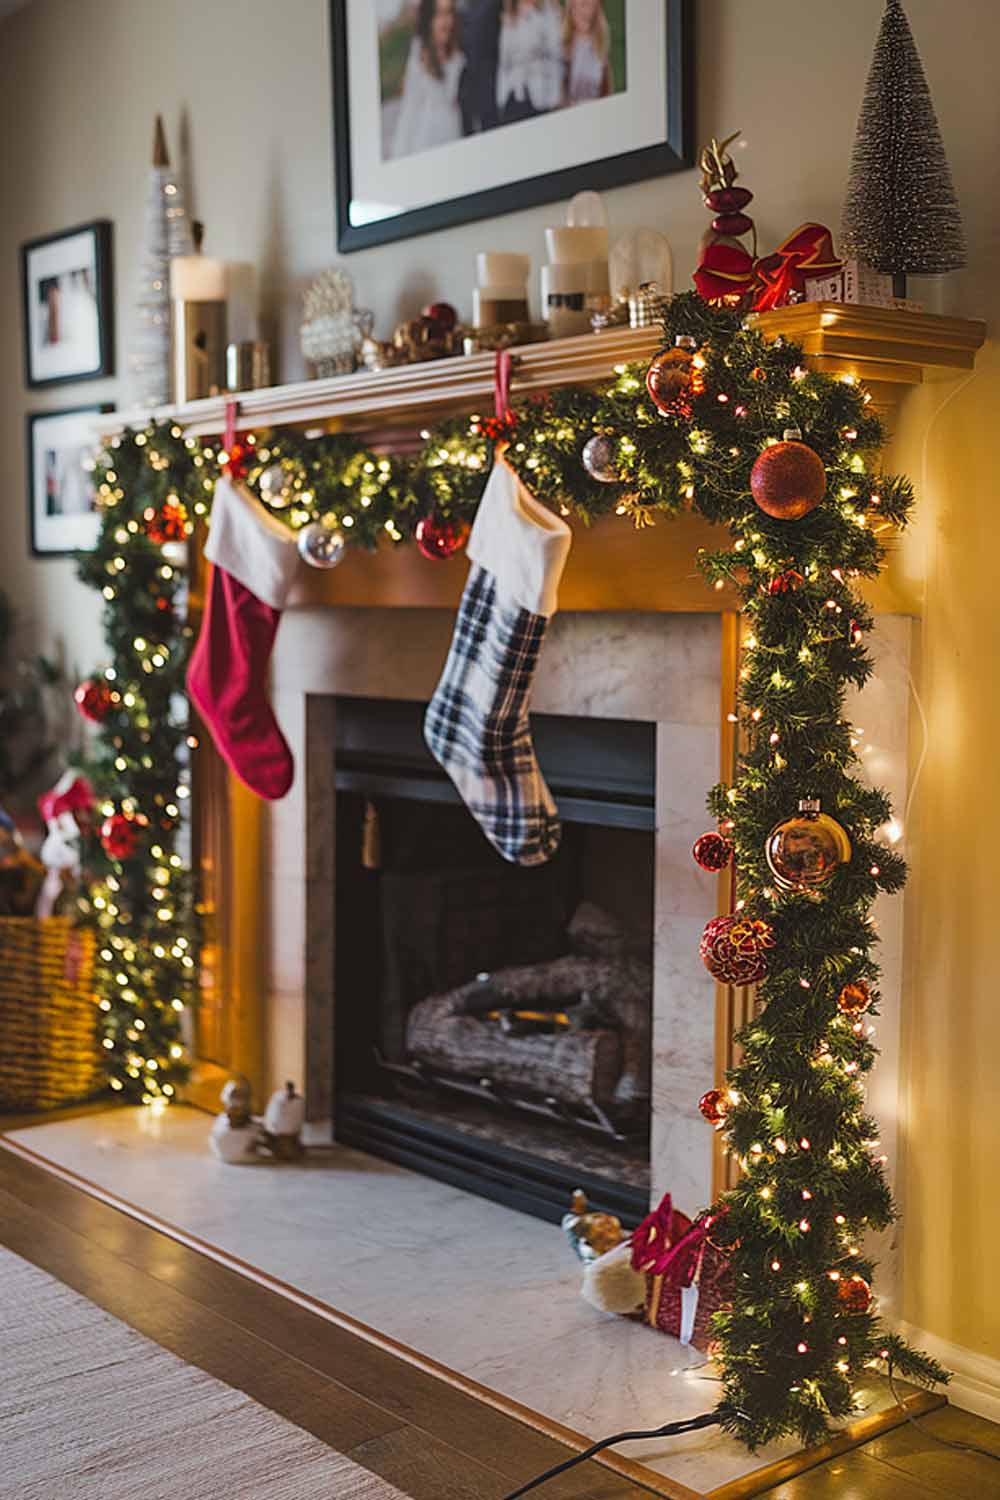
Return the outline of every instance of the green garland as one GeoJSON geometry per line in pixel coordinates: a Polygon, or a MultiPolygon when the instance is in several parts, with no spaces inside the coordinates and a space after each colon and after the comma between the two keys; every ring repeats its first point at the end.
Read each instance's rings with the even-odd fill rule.
{"type": "MultiPolygon", "coordinates": [[[[867,1031],[841,1014],[836,999],[847,981],[877,985],[871,905],[878,891],[899,891],[906,867],[879,839],[890,802],[859,779],[851,729],[843,717],[845,688],[866,682],[872,666],[863,638],[873,622],[855,580],[876,577],[885,554],[879,530],[904,526],[913,500],[909,482],[878,472],[884,433],[861,386],[806,369],[801,349],[781,339],[769,342],[735,312],[713,309],[691,294],[672,301],[664,324],[668,344],[683,333],[698,340],[701,378],[685,412],[663,417],[646,395],[644,367],[623,366],[605,391],[569,388],[519,408],[507,456],[537,497],[584,522],[614,511],[641,525],[691,506],[728,529],[730,544],[699,558],[709,583],[737,588],[748,630],[738,713],[745,748],[735,783],[715,788],[708,801],[734,843],[744,915],[769,923],[775,940],[756,1018],[739,1037],[743,1059],[727,1080],[726,1143],[744,1169],[738,1186],[715,1204],[713,1236],[731,1251],[733,1309],[715,1318],[725,1425],[751,1447],[792,1432],[811,1444],[855,1410],[857,1379],[873,1361],[927,1382],[946,1378],[939,1366],[881,1329],[873,1310],[846,1314],[836,1296],[840,1277],[873,1275],[862,1237],[889,1224],[894,1211],[860,1084],[877,1056],[867,1031]],[[815,795],[848,832],[854,855],[820,895],[783,894],[773,886],[763,853],[769,831],[815,795]],[[796,523],[770,519],[751,499],[750,470],[763,448],[796,426],[826,465],[825,503],[796,523]],[[598,483],[581,465],[583,443],[597,432],[610,439],[618,483],[598,483]]],[[[197,905],[180,847],[188,731],[182,693],[190,633],[179,614],[184,572],[147,533],[161,534],[164,508],[183,506],[191,528],[209,509],[221,453],[163,425],[122,434],[97,462],[103,523],[98,550],[81,564],[83,577],[104,591],[114,705],[102,729],[101,791],[104,809],[146,818],[134,856],[109,863],[86,903],[104,938],[98,978],[112,1086],[145,1102],[170,1096],[184,1071],[181,1013],[192,997],[198,962],[197,905]]],[[[378,455],[352,436],[276,432],[251,444],[247,478],[252,488],[278,463],[285,483],[264,502],[296,529],[322,516],[356,546],[405,545],[422,516],[472,517],[492,458],[488,419],[444,423],[411,461],[378,455]]]]}

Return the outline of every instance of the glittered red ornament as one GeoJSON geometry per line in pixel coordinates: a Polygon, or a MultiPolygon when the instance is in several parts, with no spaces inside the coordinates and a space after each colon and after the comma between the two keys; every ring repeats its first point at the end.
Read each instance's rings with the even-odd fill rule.
{"type": "Polygon", "coordinates": [[[100,839],[102,846],[109,857],[117,861],[128,860],[134,853],[138,843],[140,825],[137,819],[129,817],[122,813],[115,813],[106,818],[100,829],[100,839]]]}
{"type": "Polygon", "coordinates": [[[458,315],[454,306],[444,301],[430,304],[422,309],[422,317],[435,325],[438,330],[445,333],[450,332],[456,327],[458,320],[458,315]]]}
{"type": "Polygon", "coordinates": [[[176,500],[169,500],[146,521],[146,536],[156,545],[162,546],[168,542],[182,540],[187,536],[187,512],[183,504],[176,500]]]}
{"type": "Polygon", "coordinates": [[[73,695],[78,712],[86,719],[95,723],[102,723],[113,706],[112,691],[105,679],[87,679],[78,685],[73,695]]]}
{"type": "Polygon", "coordinates": [[[774,518],[789,521],[801,519],[821,503],[826,493],[827,485],[826,470],[817,452],[798,440],[798,429],[788,429],[785,441],[768,446],[758,457],[751,470],[750,485],[755,502],[764,513],[774,518]]]}
{"type": "Polygon", "coordinates": [[[870,989],[863,981],[855,981],[844,985],[839,994],[837,1000],[838,1009],[841,1013],[850,1017],[857,1017],[865,1013],[871,1006],[873,999],[870,989]]]}
{"type": "Polygon", "coordinates": [[[766,951],[774,946],[774,933],[768,923],[737,913],[714,918],[707,924],[700,942],[700,955],[707,969],[719,982],[735,986],[755,984],[763,979],[767,971],[766,951]]]}
{"type": "Polygon", "coordinates": [[[509,440],[513,435],[517,426],[517,414],[513,409],[509,409],[501,415],[483,417],[473,430],[480,432],[492,442],[503,442],[509,440]]]}
{"type": "Polygon", "coordinates": [[[724,1122],[729,1109],[729,1102],[725,1091],[718,1089],[713,1089],[706,1092],[699,1101],[699,1110],[705,1120],[714,1127],[718,1127],[724,1122]]]}
{"type": "Polygon", "coordinates": [[[227,458],[223,466],[224,471],[233,479],[237,480],[245,478],[250,464],[254,458],[254,445],[237,440],[230,444],[227,451],[227,458]]]}
{"type": "Polygon", "coordinates": [[[838,1309],[843,1315],[858,1316],[867,1313],[871,1305],[873,1296],[871,1287],[867,1281],[858,1274],[843,1276],[836,1283],[836,1298],[838,1309]]]}
{"type": "Polygon", "coordinates": [[[719,832],[711,831],[700,836],[695,842],[692,848],[692,854],[697,864],[703,869],[710,872],[718,872],[726,868],[732,860],[734,851],[732,842],[719,832]]]}
{"type": "Polygon", "coordinates": [[[705,390],[705,383],[700,364],[697,360],[695,339],[683,335],[678,338],[676,347],[662,351],[652,361],[647,371],[646,386],[650,398],[662,415],[688,417],[691,413],[691,399],[705,390]]]}
{"type": "Polygon", "coordinates": [[[446,560],[456,553],[466,544],[470,531],[469,523],[459,518],[447,519],[431,515],[423,518],[418,522],[414,533],[416,544],[423,555],[432,560],[446,560]]]}

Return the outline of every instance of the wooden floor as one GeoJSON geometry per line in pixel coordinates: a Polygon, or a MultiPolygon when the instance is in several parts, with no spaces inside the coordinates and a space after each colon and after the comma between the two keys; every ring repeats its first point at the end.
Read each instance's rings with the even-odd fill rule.
{"type": "MultiPolygon", "coordinates": [[[[8,1153],[0,1149],[0,1242],[189,1362],[247,1393],[394,1484],[414,1500],[493,1500],[571,1453],[564,1445],[296,1305],[8,1153]]],[[[976,1444],[1000,1455],[1000,1428],[954,1409],[944,1409],[770,1490],[770,1500],[1000,1500],[1000,1462],[943,1448],[930,1435],[976,1444]]],[[[540,1491],[547,1500],[649,1500],[651,1489],[591,1462],[540,1491]]],[[[23,1122],[0,1119],[0,1132],[23,1122]]]]}

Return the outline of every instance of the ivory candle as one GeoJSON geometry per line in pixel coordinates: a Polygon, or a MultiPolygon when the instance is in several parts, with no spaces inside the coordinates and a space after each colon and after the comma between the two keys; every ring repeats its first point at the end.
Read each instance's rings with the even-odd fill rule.
{"type": "Polygon", "coordinates": [[[215,302],[224,301],[226,296],[226,271],[225,262],[198,254],[174,258],[170,263],[170,287],[172,300],[186,302],[215,302]]]}

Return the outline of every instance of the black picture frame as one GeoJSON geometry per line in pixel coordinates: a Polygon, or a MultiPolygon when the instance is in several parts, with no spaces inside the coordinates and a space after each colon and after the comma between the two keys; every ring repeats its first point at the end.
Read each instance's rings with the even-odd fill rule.
{"type": "Polygon", "coordinates": [[[114,307],[113,284],[113,228],[111,220],[99,219],[53,234],[40,236],[20,246],[25,383],[29,389],[40,389],[110,376],[115,373],[114,307]],[[40,374],[37,366],[37,351],[33,345],[31,307],[35,281],[32,270],[32,258],[39,252],[82,235],[93,236],[94,290],[97,318],[95,358],[84,367],[51,375],[40,374]]]}
{"type": "Polygon", "coordinates": [[[77,513],[66,519],[80,523],[85,517],[93,531],[93,539],[89,545],[69,545],[61,546],[43,545],[40,537],[38,497],[38,471],[35,458],[36,446],[36,430],[41,424],[57,422],[68,417],[106,414],[115,411],[114,403],[104,402],[59,409],[31,411],[25,417],[26,465],[29,549],[31,556],[37,559],[73,556],[93,550],[101,521],[96,512],[77,513]]]}
{"type": "MultiPolygon", "coordinates": [[[[694,165],[694,106],[695,0],[662,0],[666,12],[667,60],[667,103],[663,143],[553,171],[426,206],[362,225],[351,224],[350,210],[353,199],[347,0],[329,0],[333,91],[335,186],[338,251],[347,253],[562,199],[586,189],[604,190],[686,169],[694,165]]],[[[639,0],[643,5],[657,0],[639,0]]]]}

